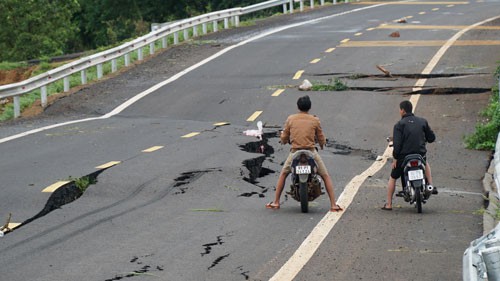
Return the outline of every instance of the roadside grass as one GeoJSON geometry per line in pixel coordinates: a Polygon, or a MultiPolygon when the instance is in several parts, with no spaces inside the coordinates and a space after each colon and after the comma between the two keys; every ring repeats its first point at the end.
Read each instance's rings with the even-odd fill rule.
{"type": "Polygon", "coordinates": [[[480,116],[484,117],[484,121],[477,124],[474,133],[465,137],[464,140],[466,147],[470,149],[483,150],[494,150],[497,138],[500,131],[500,117],[499,94],[498,81],[500,77],[500,64],[495,71],[495,77],[497,78],[496,85],[492,89],[492,95],[490,99],[490,103],[488,105],[484,110],[480,112],[480,116]]]}

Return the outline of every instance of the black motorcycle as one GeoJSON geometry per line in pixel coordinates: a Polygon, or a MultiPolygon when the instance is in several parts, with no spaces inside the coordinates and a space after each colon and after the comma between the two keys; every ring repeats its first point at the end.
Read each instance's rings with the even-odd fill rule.
{"type": "Polygon", "coordinates": [[[401,182],[403,187],[403,191],[399,192],[396,196],[403,197],[405,201],[411,204],[416,204],[417,212],[422,214],[422,204],[426,203],[432,193],[432,186],[427,186],[427,180],[425,176],[425,169],[426,165],[425,161],[421,155],[417,154],[410,154],[405,157],[403,161],[403,173],[401,177],[401,182]]]}
{"type": "Polygon", "coordinates": [[[291,168],[292,180],[291,189],[288,193],[291,197],[300,202],[301,206],[301,210],[304,214],[308,212],[308,202],[314,200],[322,194],[321,187],[321,183],[319,179],[319,175],[317,174],[318,168],[311,151],[307,150],[299,150],[294,153],[292,160],[291,168]]]}

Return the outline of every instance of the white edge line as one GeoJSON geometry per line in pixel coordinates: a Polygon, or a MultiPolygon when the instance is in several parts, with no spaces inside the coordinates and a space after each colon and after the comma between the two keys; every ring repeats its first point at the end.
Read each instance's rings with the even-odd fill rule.
{"type": "Polygon", "coordinates": [[[239,47],[256,40],[275,33],[288,29],[312,23],[323,20],[348,14],[376,7],[387,5],[388,4],[379,4],[376,5],[359,8],[344,12],[311,20],[282,27],[274,29],[243,41],[235,45],[228,47],[209,57],[196,64],[189,67],[166,80],[138,94],[117,107],[110,112],[102,116],[98,117],[75,120],[43,127],[35,129],[14,135],[0,139],[0,144],[16,139],[47,130],[71,124],[110,118],[118,114],[139,100],[166,85],[173,82],[188,73],[219,57],[233,49],[239,47]]]}

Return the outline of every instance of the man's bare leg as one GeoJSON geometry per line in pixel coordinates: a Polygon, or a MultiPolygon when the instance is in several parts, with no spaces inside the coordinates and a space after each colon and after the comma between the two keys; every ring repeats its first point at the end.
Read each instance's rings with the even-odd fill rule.
{"type": "Polygon", "coordinates": [[[280,174],[278,181],[276,185],[275,197],[274,201],[269,204],[273,207],[279,207],[280,205],[280,199],[282,192],[283,191],[286,179],[289,173],[283,172],[283,170],[280,174]]]}
{"type": "Polygon", "coordinates": [[[390,177],[388,184],[387,193],[387,199],[385,204],[385,208],[391,209],[392,207],[392,201],[395,190],[396,183],[396,179],[390,177]]]}
{"type": "Polygon", "coordinates": [[[322,178],[325,184],[325,187],[330,200],[331,206],[330,210],[342,210],[342,208],[336,204],[333,184],[330,176],[327,174],[325,175],[321,175],[322,178]]]}

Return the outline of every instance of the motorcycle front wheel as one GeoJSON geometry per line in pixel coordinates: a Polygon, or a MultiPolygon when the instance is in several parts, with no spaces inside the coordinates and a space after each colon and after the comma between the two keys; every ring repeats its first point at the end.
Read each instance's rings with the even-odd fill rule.
{"type": "Polygon", "coordinates": [[[308,211],[308,192],[307,183],[299,183],[299,194],[300,198],[301,210],[303,213],[307,213],[308,211]]]}

